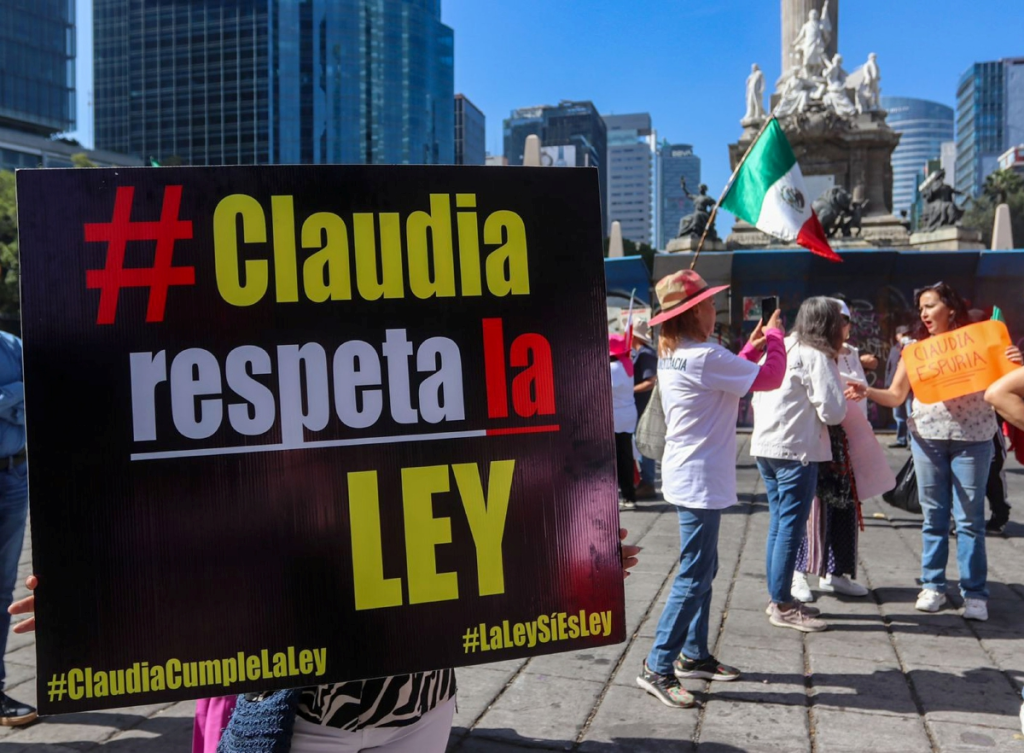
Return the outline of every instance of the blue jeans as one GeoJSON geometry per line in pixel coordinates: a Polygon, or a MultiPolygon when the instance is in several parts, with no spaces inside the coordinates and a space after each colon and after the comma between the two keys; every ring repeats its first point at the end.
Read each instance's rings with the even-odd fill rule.
{"type": "Polygon", "coordinates": [[[640,468],[640,475],[641,483],[649,485],[652,487],[655,485],[655,460],[641,455],[639,464],[640,468]]]}
{"type": "Polygon", "coordinates": [[[766,569],[768,590],[772,603],[785,604],[792,601],[791,587],[794,570],[799,548],[806,533],[806,525],[815,493],[818,471],[818,463],[803,463],[797,460],[785,460],[757,457],[757,466],[765,484],[769,505],[769,526],[766,549],[766,569]]]}
{"type": "Polygon", "coordinates": [[[991,439],[979,442],[924,439],[915,435],[912,447],[919,497],[924,518],[922,528],[922,584],[924,588],[944,592],[946,588],[946,568],[949,552],[948,530],[951,511],[956,521],[957,553],[961,592],[965,598],[987,599],[987,560],[985,542],[985,493],[994,447],[991,439]]]}
{"type": "Polygon", "coordinates": [[[718,569],[718,540],[721,516],[721,510],[709,510],[678,507],[681,544],[680,565],[664,610],[657,627],[654,644],[647,658],[647,667],[660,674],[672,675],[672,662],[681,652],[686,658],[699,660],[709,658],[708,639],[712,583],[718,569]]]}
{"type": "Polygon", "coordinates": [[[908,411],[907,405],[904,403],[893,408],[893,415],[896,425],[896,443],[905,445],[908,440],[908,425],[907,421],[908,411]]]}
{"type": "Polygon", "coordinates": [[[0,689],[3,689],[6,675],[3,659],[5,652],[11,618],[7,610],[13,599],[13,592],[17,582],[18,568],[24,537],[28,507],[27,464],[23,463],[18,467],[0,470],[0,689]]]}

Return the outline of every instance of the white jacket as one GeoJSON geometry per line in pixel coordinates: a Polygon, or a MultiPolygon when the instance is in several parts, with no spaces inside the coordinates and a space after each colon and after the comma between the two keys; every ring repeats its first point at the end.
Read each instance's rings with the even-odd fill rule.
{"type": "Polygon", "coordinates": [[[638,418],[633,389],[634,385],[634,379],[626,373],[625,368],[618,359],[610,362],[612,389],[614,425],[614,433],[634,433],[638,418]]]}
{"type": "Polygon", "coordinates": [[[776,390],[753,393],[754,424],[750,451],[752,456],[778,459],[799,460],[805,463],[829,461],[832,457],[827,425],[836,425],[842,422],[846,413],[846,401],[843,393],[845,386],[842,381],[837,364],[821,351],[797,342],[794,334],[785,338],[787,354],[787,369],[782,386],[776,390]]]}

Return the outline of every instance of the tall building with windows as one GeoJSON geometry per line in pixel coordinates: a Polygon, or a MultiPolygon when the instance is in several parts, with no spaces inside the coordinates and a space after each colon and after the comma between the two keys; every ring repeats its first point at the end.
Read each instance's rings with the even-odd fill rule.
{"type": "Polygon", "coordinates": [[[486,123],[484,114],[463,94],[457,94],[454,99],[455,109],[455,165],[484,165],[486,158],[486,123]]]}
{"type": "Polygon", "coordinates": [[[71,0],[7,2],[0,4],[0,126],[42,135],[68,131],[75,127],[75,3],[71,0]]]}
{"type": "Polygon", "coordinates": [[[673,144],[663,141],[657,150],[656,175],[658,200],[657,249],[664,249],[668,242],[677,236],[680,221],[683,216],[693,211],[693,204],[681,187],[682,179],[685,178],[688,192],[694,195],[698,190],[701,179],[701,159],[694,154],[692,144],[673,144]]]}
{"type": "Polygon", "coordinates": [[[546,152],[541,157],[552,156],[552,166],[563,160],[572,166],[597,168],[600,187],[603,233],[607,235],[609,225],[607,206],[607,130],[605,123],[592,102],[563,100],[557,106],[545,105],[516,109],[503,121],[504,153],[509,165],[522,165],[526,139],[530,135],[538,135],[546,152]],[[552,152],[560,147],[562,152],[552,152]]]}
{"type": "Polygon", "coordinates": [[[638,243],[653,244],[653,205],[652,198],[654,161],[653,157],[656,145],[656,136],[648,113],[603,116],[607,130],[608,198],[607,233],[612,221],[620,221],[623,238],[638,243]]]}
{"type": "Polygon", "coordinates": [[[173,156],[190,165],[284,163],[449,164],[454,162],[454,71],[452,30],[440,22],[440,0],[254,0],[245,3],[220,0],[163,0],[149,5],[130,0],[94,0],[94,78],[95,138],[97,147],[164,160],[173,156]]]}
{"type": "Polygon", "coordinates": [[[956,135],[957,151],[955,188],[969,195],[978,195],[987,176],[998,168],[999,156],[1011,147],[1024,141],[1024,56],[974,64],[961,75],[957,91],[956,135]]]}
{"type": "MultiPolygon", "coordinates": [[[[900,141],[892,155],[893,181],[893,211],[896,215],[902,210],[910,210],[915,200],[916,177],[926,162],[931,159],[940,157],[943,143],[952,140],[954,136],[954,112],[952,108],[936,102],[908,97],[883,96],[880,101],[881,107],[888,112],[887,123],[901,135],[900,141]]],[[[950,174],[947,181],[952,185],[955,176],[950,174]]]]}

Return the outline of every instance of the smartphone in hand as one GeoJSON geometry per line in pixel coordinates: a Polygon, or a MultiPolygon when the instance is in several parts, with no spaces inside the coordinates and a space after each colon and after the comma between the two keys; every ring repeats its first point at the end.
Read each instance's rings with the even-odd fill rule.
{"type": "Polygon", "coordinates": [[[766,325],[769,320],[778,307],[778,301],[777,296],[772,296],[761,299],[761,317],[762,325],[766,325]]]}

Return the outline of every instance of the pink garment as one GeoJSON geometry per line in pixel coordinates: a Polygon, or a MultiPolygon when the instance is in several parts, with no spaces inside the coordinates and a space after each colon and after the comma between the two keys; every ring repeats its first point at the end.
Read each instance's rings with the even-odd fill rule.
{"type": "Polygon", "coordinates": [[[879,495],[895,487],[896,480],[871,426],[860,410],[847,410],[842,426],[846,433],[850,454],[850,459],[859,498],[863,500],[879,495]]]}
{"type": "Polygon", "coordinates": [[[237,701],[237,695],[197,699],[194,723],[192,753],[215,753],[222,734],[228,723],[237,701]]]}
{"type": "MultiPolygon", "coordinates": [[[[751,387],[751,391],[770,391],[780,387],[785,376],[787,361],[783,336],[781,330],[771,329],[766,331],[765,359],[751,387]]],[[[746,360],[757,363],[761,357],[761,352],[748,342],[741,350],[738,355],[746,360]]]]}

